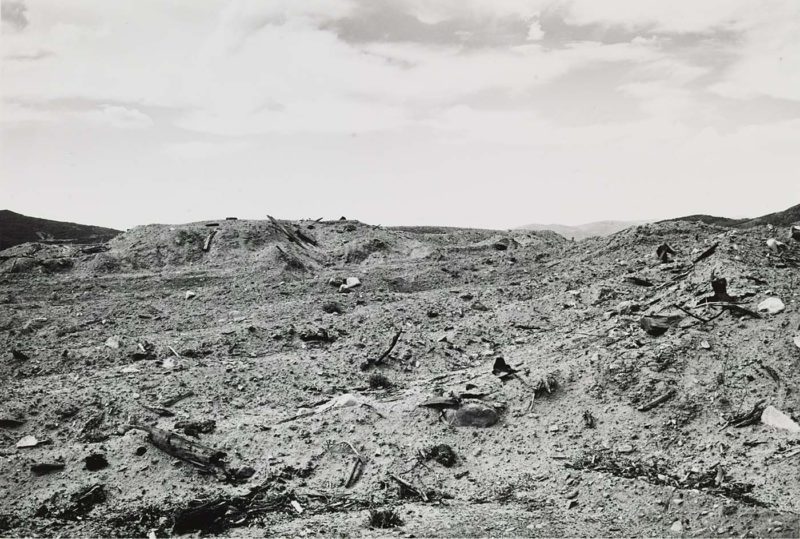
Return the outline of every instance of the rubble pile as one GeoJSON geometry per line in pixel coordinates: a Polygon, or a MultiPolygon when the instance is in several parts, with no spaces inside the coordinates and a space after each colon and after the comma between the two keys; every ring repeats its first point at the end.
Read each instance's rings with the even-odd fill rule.
{"type": "Polygon", "coordinates": [[[787,231],[764,226],[736,229],[680,221],[643,225],[608,237],[572,242],[548,232],[376,227],[353,221],[277,221],[229,219],[176,226],[147,225],[95,246],[19,245],[0,253],[0,325],[5,353],[0,362],[5,398],[0,406],[0,535],[64,535],[165,536],[195,533],[281,535],[382,535],[401,532],[417,536],[690,535],[792,536],[800,531],[800,312],[798,306],[800,243],[787,231]]]}

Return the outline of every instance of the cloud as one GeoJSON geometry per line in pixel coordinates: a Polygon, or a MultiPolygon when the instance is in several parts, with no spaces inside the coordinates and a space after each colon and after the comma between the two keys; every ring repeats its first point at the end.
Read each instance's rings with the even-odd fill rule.
{"type": "Polygon", "coordinates": [[[103,105],[99,109],[77,114],[79,116],[83,116],[87,119],[99,125],[112,127],[120,129],[143,129],[151,127],[154,125],[152,118],[138,110],[114,105],[103,105]]]}
{"type": "Polygon", "coordinates": [[[25,123],[62,122],[82,122],[99,127],[119,129],[144,129],[152,127],[154,123],[151,117],[137,109],[114,105],[102,105],[92,108],[81,107],[75,108],[53,105],[45,106],[41,105],[35,106],[19,103],[4,101],[2,108],[2,124],[11,125],[25,123]]]}
{"type": "Polygon", "coordinates": [[[0,18],[3,26],[18,31],[25,29],[30,24],[26,15],[27,8],[23,1],[19,0],[3,0],[0,4],[0,18]]]}
{"type": "Polygon", "coordinates": [[[527,37],[527,41],[539,41],[544,38],[545,34],[543,30],[540,22],[538,18],[535,18],[531,23],[528,30],[527,37]]]}

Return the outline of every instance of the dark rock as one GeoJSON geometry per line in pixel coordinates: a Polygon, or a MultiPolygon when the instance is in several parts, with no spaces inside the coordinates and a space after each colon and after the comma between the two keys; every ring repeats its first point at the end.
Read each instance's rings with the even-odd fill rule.
{"type": "Polygon", "coordinates": [[[36,463],[31,465],[31,471],[36,475],[44,475],[55,471],[59,471],[65,468],[65,464],[61,462],[45,462],[43,463],[36,463]]]}
{"type": "Polygon", "coordinates": [[[95,471],[103,469],[108,466],[108,462],[105,456],[99,453],[94,454],[90,455],[85,458],[85,468],[90,471],[95,471]]]}
{"type": "Polygon", "coordinates": [[[489,427],[497,423],[499,416],[495,409],[487,405],[475,403],[471,403],[463,406],[456,410],[447,410],[446,417],[452,425],[462,427],[475,427],[482,428],[489,427]]]}

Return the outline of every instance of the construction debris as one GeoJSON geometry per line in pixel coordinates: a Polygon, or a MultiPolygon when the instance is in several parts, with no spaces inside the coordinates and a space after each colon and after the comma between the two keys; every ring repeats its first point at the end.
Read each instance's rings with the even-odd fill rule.
{"type": "Polygon", "coordinates": [[[693,260],[692,264],[695,265],[701,261],[715,253],[718,246],[720,242],[716,242],[710,247],[693,260]]]}
{"type": "Polygon", "coordinates": [[[179,435],[161,429],[140,424],[132,424],[130,428],[141,430],[148,433],[148,441],[161,450],[173,456],[196,466],[205,472],[213,474],[221,471],[227,474],[228,470],[224,461],[226,454],[187,439],[179,435]]]}
{"type": "Polygon", "coordinates": [[[676,393],[674,389],[670,389],[654,399],[639,407],[637,411],[643,412],[648,411],[659,406],[674,397],[676,393]]]}
{"type": "Polygon", "coordinates": [[[387,349],[378,357],[374,359],[369,358],[361,365],[361,369],[365,370],[375,365],[379,365],[384,362],[385,359],[388,358],[391,353],[394,349],[398,342],[403,332],[399,329],[394,335],[387,349]]]}
{"type": "Polygon", "coordinates": [[[212,229],[208,234],[205,239],[202,247],[202,251],[207,253],[210,249],[212,240],[217,233],[218,232],[216,229],[212,229]]]}

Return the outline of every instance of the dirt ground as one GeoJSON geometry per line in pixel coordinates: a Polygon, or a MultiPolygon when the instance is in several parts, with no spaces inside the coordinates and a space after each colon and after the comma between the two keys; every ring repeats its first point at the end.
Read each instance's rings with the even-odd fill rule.
{"type": "Polygon", "coordinates": [[[785,231],[759,227],[742,231],[680,221],[648,225],[574,243],[548,232],[376,227],[354,221],[286,222],[224,220],[175,226],[150,225],[130,230],[101,246],[25,244],[0,252],[0,327],[4,349],[0,364],[0,536],[168,536],[172,535],[469,537],[478,536],[800,536],[800,434],[761,423],[766,405],[800,421],[800,368],[797,241],[781,254],[767,248],[767,238],[785,239],[785,231]],[[222,463],[196,465],[167,452],[133,426],[159,428],[226,454],[222,463]],[[779,298],[786,308],[775,314],[754,312],[766,298],[779,298]],[[665,324],[657,337],[643,330],[642,317],[665,324]],[[712,280],[726,278],[728,297],[713,297],[712,280]],[[655,252],[665,242],[676,252],[666,263],[655,252]],[[29,435],[37,445],[17,447],[29,435]],[[361,286],[341,285],[356,276],[361,286]]]}

